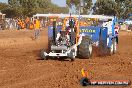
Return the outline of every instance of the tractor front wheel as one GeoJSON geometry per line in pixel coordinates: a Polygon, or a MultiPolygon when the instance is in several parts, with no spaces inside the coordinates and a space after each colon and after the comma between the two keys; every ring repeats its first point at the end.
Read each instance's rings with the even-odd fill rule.
{"type": "Polygon", "coordinates": [[[75,50],[71,50],[70,54],[69,55],[69,56],[72,62],[73,60],[74,62],[75,56],[75,50]]]}
{"type": "Polygon", "coordinates": [[[45,50],[41,50],[40,55],[43,60],[46,60],[45,50]]]}

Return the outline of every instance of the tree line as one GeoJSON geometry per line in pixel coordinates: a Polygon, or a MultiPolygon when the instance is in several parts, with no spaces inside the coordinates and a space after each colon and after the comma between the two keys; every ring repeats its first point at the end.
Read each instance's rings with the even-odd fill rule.
{"type": "MultiPolygon", "coordinates": [[[[6,17],[24,17],[28,16],[30,17],[34,15],[32,14],[41,13],[68,13],[69,11],[68,7],[70,7],[71,3],[74,3],[76,7],[79,7],[80,0],[67,0],[67,7],[59,7],[56,5],[51,3],[50,0],[8,0],[8,4],[6,3],[0,3],[0,8],[1,12],[6,14],[6,17]]],[[[84,0],[84,2],[83,13],[81,14],[88,14],[88,10],[89,11],[93,10],[93,14],[104,15],[115,15],[119,18],[127,18],[128,14],[132,13],[132,0],[97,0],[95,4],[93,6],[92,1],[93,0],[84,0]]]]}
{"type": "Polygon", "coordinates": [[[34,14],[39,13],[68,13],[68,8],[64,7],[58,7],[57,5],[53,4],[48,0],[8,0],[8,4],[6,3],[0,3],[0,8],[1,12],[6,14],[6,17],[27,17],[25,16],[32,17],[34,14]]]}

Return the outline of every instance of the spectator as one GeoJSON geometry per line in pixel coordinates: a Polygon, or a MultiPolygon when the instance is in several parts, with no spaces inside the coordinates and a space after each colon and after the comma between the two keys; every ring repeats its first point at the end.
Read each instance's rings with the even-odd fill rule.
{"type": "Polygon", "coordinates": [[[117,44],[118,44],[118,38],[119,26],[117,24],[114,29],[115,29],[116,38],[115,36],[117,44]]]}
{"type": "Polygon", "coordinates": [[[21,29],[21,25],[22,23],[20,19],[18,19],[17,26],[18,24],[18,28],[16,29],[20,30],[21,29]]]}
{"type": "Polygon", "coordinates": [[[35,34],[35,39],[39,39],[38,38],[40,35],[40,22],[38,18],[34,21],[35,34]]]}
{"type": "Polygon", "coordinates": [[[26,26],[25,24],[27,30],[28,29],[30,28],[30,18],[28,16],[25,20],[25,21],[26,26]]]}

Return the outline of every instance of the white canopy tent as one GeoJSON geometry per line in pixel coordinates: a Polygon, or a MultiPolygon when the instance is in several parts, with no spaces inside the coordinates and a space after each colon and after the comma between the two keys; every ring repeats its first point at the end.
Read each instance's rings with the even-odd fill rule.
{"type": "MultiPolygon", "coordinates": [[[[114,17],[115,16],[111,16],[97,15],[80,15],[80,19],[81,17],[84,18],[91,18],[104,19],[113,19],[114,17]]],[[[56,16],[63,18],[65,17],[69,17],[70,15],[68,14],[35,14],[37,15],[33,15],[33,17],[43,17],[56,16]]],[[[73,17],[79,17],[79,15],[72,15],[70,16],[73,17]]]]}

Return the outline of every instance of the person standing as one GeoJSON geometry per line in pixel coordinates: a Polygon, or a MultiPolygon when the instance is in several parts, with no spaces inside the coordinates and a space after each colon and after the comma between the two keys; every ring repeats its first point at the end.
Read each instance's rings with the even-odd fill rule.
{"type": "Polygon", "coordinates": [[[117,44],[118,44],[118,39],[119,27],[117,24],[114,29],[115,29],[116,38],[115,36],[117,44]]]}
{"type": "Polygon", "coordinates": [[[35,39],[39,39],[38,38],[40,35],[40,22],[38,18],[34,21],[35,34],[35,39]]]}
{"type": "Polygon", "coordinates": [[[29,29],[30,27],[30,18],[28,16],[25,20],[25,25],[26,29],[29,29]]]}
{"type": "Polygon", "coordinates": [[[20,30],[21,28],[21,20],[19,18],[17,23],[18,27],[17,29],[20,30]]]}

